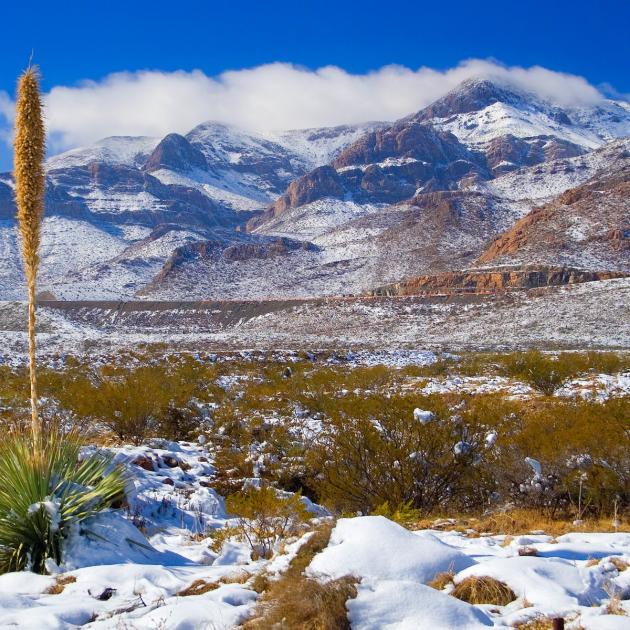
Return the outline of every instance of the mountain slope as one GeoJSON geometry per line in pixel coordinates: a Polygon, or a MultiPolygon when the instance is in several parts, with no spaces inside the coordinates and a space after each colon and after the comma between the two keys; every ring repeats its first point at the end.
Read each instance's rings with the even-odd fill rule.
{"type": "Polygon", "coordinates": [[[605,270],[616,269],[630,272],[630,143],[617,143],[617,158],[607,169],[600,172],[583,184],[565,192],[553,201],[533,210],[495,240],[479,258],[477,265],[496,265],[532,263],[573,266],[595,270],[605,270]]]}
{"type": "Polygon", "coordinates": [[[342,151],[325,170],[320,168],[295,181],[262,217],[254,220],[250,227],[255,228],[291,208],[323,198],[352,199],[360,203],[399,202],[412,197],[417,193],[468,187],[525,167],[580,156],[618,137],[630,135],[630,104],[608,100],[591,107],[561,108],[515,88],[485,80],[473,79],[465,82],[430,106],[389,126],[368,133],[342,151]]]}

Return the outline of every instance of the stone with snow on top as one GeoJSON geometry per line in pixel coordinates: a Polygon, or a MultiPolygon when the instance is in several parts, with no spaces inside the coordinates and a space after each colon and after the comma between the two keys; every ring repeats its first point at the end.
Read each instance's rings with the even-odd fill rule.
{"type": "Polygon", "coordinates": [[[474,560],[427,532],[415,534],[382,516],[368,516],[348,519],[340,519],[334,528],[327,548],[315,556],[307,570],[308,574],[315,577],[336,579],[348,575],[379,580],[407,580],[425,583],[431,580],[439,573],[452,569],[457,571],[475,564],[474,560]]]}
{"type": "Polygon", "coordinates": [[[454,453],[458,456],[468,454],[472,448],[471,444],[465,441],[460,441],[455,444],[453,448],[454,453]]]}
{"type": "Polygon", "coordinates": [[[485,440],[485,444],[486,448],[491,448],[496,442],[498,435],[496,431],[491,431],[486,435],[485,440]]]}
{"type": "Polygon", "coordinates": [[[410,581],[386,581],[362,583],[358,587],[358,594],[356,598],[348,601],[347,606],[351,625],[354,630],[365,630],[377,628],[381,630],[417,630],[423,628],[434,630],[474,630],[494,626],[493,622],[485,613],[471,605],[422,584],[410,581]]]}
{"type": "Polygon", "coordinates": [[[427,424],[436,418],[433,412],[426,410],[422,410],[418,408],[415,408],[413,413],[414,419],[422,424],[427,424]]]}

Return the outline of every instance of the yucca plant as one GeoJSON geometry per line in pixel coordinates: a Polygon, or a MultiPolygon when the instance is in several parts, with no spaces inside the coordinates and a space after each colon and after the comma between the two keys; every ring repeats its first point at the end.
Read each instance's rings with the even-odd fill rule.
{"type": "Polygon", "coordinates": [[[35,326],[36,288],[45,180],[43,167],[45,139],[38,71],[30,67],[19,80],[18,89],[14,154],[14,170],[17,213],[28,292],[28,325],[31,413],[31,430],[16,429],[9,432],[0,444],[0,573],[27,569],[43,574],[62,560],[62,544],[70,526],[110,506],[114,499],[123,495],[126,483],[122,467],[112,466],[111,459],[104,456],[81,457],[81,441],[76,433],[65,433],[59,426],[42,426],[38,411],[36,372],[36,341],[35,326]]]}
{"type": "Polygon", "coordinates": [[[27,569],[39,573],[48,572],[50,559],[58,565],[62,560],[62,544],[70,526],[110,506],[112,501],[123,496],[126,481],[123,469],[113,466],[109,457],[94,455],[81,459],[81,444],[75,435],[63,435],[61,431],[55,430],[46,436],[44,449],[35,449],[32,434],[19,431],[13,432],[0,445],[0,569],[0,573],[27,569]]]}

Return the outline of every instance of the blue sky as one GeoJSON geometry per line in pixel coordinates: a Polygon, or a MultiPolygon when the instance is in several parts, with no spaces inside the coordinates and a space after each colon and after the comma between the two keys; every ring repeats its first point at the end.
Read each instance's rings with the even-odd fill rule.
{"type": "MultiPolygon", "coordinates": [[[[351,2],[320,0],[262,2],[242,1],[122,1],[93,2],[70,0],[4,4],[0,32],[0,98],[13,95],[16,77],[26,64],[33,48],[43,74],[43,88],[48,91],[56,86],[75,86],[85,80],[101,81],[113,72],[153,70],[164,72],[198,69],[211,78],[223,72],[283,61],[312,69],[333,64],[353,75],[371,72],[389,64],[399,64],[413,70],[426,66],[439,70],[451,69],[466,59],[495,59],[508,66],[539,66],[583,77],[594,86],[609,84],[621,93],[630,93],[630,36],[630,1],[569,2],[539,1],[503,2],[428,2],[399,0],[351,2]]],[[[66,145],[92,138],[84,131],[63,136],[66,145]]],[[[0,168],[7,166],[8,148],[0,143],[0,168]]]]}

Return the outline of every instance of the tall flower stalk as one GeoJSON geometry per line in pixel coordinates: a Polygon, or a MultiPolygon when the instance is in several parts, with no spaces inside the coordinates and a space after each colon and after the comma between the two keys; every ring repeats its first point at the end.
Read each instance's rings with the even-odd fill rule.
{"type": "Polygon", "coordinates": [[[36,290],[39,261],[39,250],[44,203],[45,178],[44,174],[45,136],[39,80],[39,73],[37,67],[29,67],[19,78],[16,108],[14,158],[15,193],[24,267],[28,291],[28,336],[32,431],[35,444],[39,443],[42,431],[42,426],[38,411],[36,364],[36,290]]]}

